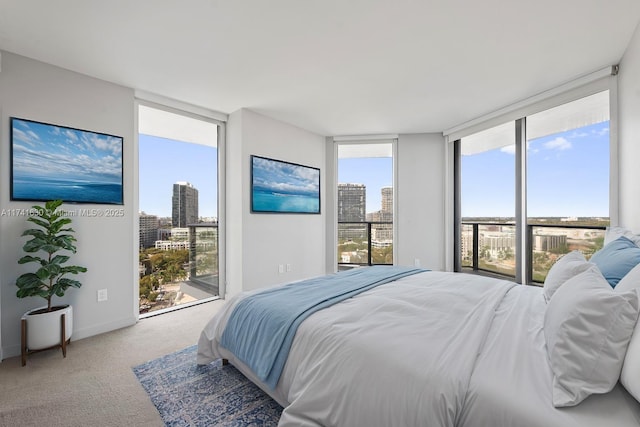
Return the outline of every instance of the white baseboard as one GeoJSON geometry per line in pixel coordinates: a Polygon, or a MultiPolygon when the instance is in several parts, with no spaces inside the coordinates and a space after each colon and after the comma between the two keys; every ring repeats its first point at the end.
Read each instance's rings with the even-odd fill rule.
{"type": "MultiPolygon", "coordinates": [[[[120,319],[116,321],[93,326],[88,328],[74,328],[72,337],[72,341],[76,341],[81,339],[90,337],[134,325],[138,320],[132,315],[130,318],[120,319]]],[[[0,348],[0,361],[9,358],[19,356],[21,355],[21,346],[19,342],[18,344],[8,345],[0,348]]]]}

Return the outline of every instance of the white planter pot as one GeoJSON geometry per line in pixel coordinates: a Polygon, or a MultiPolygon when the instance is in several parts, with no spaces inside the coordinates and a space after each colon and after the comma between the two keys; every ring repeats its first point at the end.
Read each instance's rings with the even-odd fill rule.
{"type": "Polygon", "coordinates": [[[47,307],[42,307],[31,310],[24,314],[22,318],[26,320],[27,325],[26,344],[28,350],[39,350],[62,344],[61,331],[61,317],[65,313],[65,335],[67,340],[71,337],[73,325],[73,310],[71,304],[60,309],[54,311],[37,314],[31,314],[47,307]]]}

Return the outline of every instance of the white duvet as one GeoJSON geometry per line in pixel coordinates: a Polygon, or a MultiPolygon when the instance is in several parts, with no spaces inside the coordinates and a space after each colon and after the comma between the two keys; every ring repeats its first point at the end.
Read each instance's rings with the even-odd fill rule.
{"type": "Polygon", "coordinates": [[[619,385],[609,394],[590,397],[574,408],[555,409],[551,402],[551,372],[547,361],[542,328],[545,304],[540,288],[516,285],[512,282],[459,273],[425,272],[383,285],[313,314],[301,324],[297,332],[283,373],[274,391],[259,382],[244,365],[218,344],[227,319],[236,302],[248,294],[241,294],[231,299],[203,330],[198,347],[198,364],[208,363],[221,357],[225,357],[285,407],[279,426],[524,426],[640,426],[640,405],[619,385]]]}

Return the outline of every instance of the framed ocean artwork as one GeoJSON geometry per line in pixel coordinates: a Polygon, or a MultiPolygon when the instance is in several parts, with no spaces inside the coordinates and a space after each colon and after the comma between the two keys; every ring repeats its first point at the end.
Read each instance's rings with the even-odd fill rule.
{"type": "Polygon", "coordinates": [[[320,169],[289,162],[252,155],[251,160],[251,212],[256,213],[320,214],[320,169]]]}
{"type": "Polygon", "coordinates": [[[59,199],[69,203],[123,204],[123,174],[122,161],[123,137],[13,117],[10,120],[11,150],[11,180],[10,199],[16,201],[43,201],[59,199]]]}

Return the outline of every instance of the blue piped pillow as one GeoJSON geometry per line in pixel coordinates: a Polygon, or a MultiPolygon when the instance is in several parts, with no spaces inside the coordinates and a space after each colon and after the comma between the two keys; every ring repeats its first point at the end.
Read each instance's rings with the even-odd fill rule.
{"type": "Polygon", "coordinates": [[[640,248],[632,241],[626,237],[622,236],[606,245],[599,251],[594,254],[589,261],[597,265],[603,275],[612,287],[615,287],[624,276],[637,265],[640,264],[640,248]]]}

